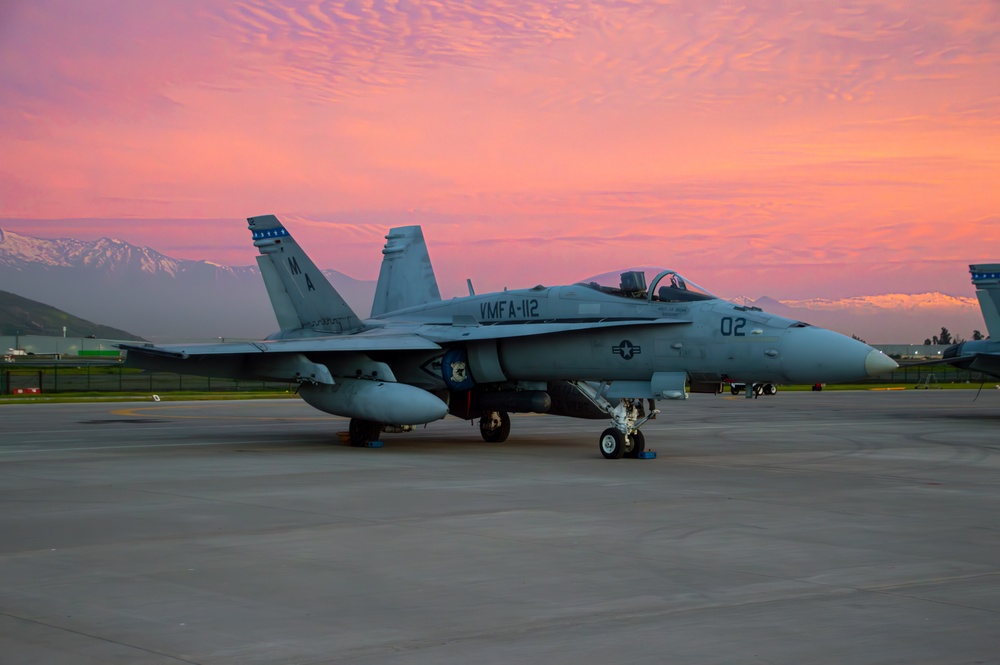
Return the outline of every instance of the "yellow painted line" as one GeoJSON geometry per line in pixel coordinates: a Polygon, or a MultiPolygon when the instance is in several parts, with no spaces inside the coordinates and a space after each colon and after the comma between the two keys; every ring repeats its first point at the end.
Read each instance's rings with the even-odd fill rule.
{"type": "MultiPolygon", "coordinates": [[[[273,421],[277,419],[300,421],[318,421],[345,420],[341,417],[330,415],[322,417],[257,416],[237,415],[198,415],[162,414],[163,410],[192,409],[208,409],[222,405],[217,404],[193,405],[167,405],[121,409],[110,411],[112,415],[132,417],[145,417],[160,415],[175,419],[202,419],[225,420],[256,420],[273,421]]],[[[259,406],[246,402],[245,406],[259,406]]],[[[227,403],[227,407],[233,407],[232,403],[227,403]]]]}

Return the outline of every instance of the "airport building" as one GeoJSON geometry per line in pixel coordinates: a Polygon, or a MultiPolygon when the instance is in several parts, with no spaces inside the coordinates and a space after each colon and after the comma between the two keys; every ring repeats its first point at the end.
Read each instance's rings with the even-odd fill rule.
{"type": "Polygon", "coordinates": [[[92,337],[60,337],[33,335],[16,335],[12,336],[0,336],[0,349],[4,354],[5,360],[36,356],[55,359],[64,358],[91,358],[100,357],[116,359],[121,355],[115,345],[127,340],[111,340],[92,337]]]}

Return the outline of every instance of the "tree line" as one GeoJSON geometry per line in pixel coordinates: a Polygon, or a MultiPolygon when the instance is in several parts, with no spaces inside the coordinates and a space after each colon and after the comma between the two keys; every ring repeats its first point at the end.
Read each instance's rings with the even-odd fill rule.
{"type": "MultiPolygon", "coordinates": [[[[967,340],[959,338],[953,338],[951,333],[946,327],[942,327],[939,334],[925,340],[923,345],[948,345],[961,343],[967,340]]],[[[981,340],[985,339],[980,330],[974,330],[972,336],[972,340],[981,340]]]]}

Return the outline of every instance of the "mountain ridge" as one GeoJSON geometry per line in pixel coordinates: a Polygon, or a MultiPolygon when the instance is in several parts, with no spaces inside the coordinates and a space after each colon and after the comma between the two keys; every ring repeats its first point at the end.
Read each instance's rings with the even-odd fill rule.
{"type": "MultiPolygon", "coordinates": [[[[0,284],[24,297],[43,302],[86,319],[99,319],[116,328],[134,330],[148,339],[235,337],[264,337],[278,327],[256,266],[228,266],[205,260],[175,259],[152,249],[109,237],[87,242],[70,238],[45,239],[0,229],[0,284]]],[[[933,292],[917,294],[881,294],[834,299],[824,298],[784,300],[768,296],[731,298],[734,303],[755,305],[773,314],[801,320],[877,343],[920,343],[946,326],[959,336],[970,337],[973,330],[984,330],[976,298],[972,296],[966,297],[933,292]]],[[[369,313],[376,282],[355,279],[329,268],[322,271],[350,305],[364,319],[369,313]]]]}

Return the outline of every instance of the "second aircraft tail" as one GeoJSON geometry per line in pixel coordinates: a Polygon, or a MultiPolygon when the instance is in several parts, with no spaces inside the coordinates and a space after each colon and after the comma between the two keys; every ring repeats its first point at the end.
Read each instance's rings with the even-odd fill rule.
{"type": "Polygon", "coordinates": [[[247,219],[254,243],[260,253],[257,261],[282,332],[294,330],[311,330],[333,334],[357,331],[364,327],[361,321],[274,215],[264,215],[247,219]]]}
{"type": "Polygon", "coordinates": [[[1000,340],[1000,264],[979,264],[969,266],[973,284],[976,288],[976,294],[978,298],[983,316],[991,340],[1000,340]]]}

